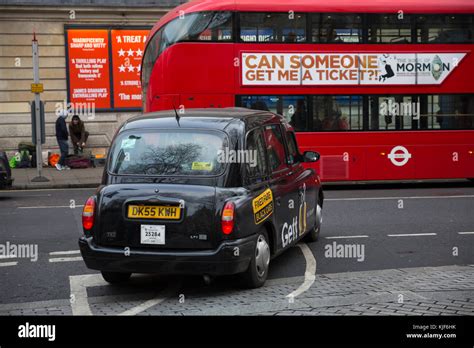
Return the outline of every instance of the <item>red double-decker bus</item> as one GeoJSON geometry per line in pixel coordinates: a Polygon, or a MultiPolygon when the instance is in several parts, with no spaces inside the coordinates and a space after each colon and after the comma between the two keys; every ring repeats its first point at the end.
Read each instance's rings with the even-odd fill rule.
{"type": "Polygon", "coordinates": [[[151,31],[142,63],[142,83],[144,112],[173,108],[220,107],[238,106],[269,110],[284,115],[296,130],[301,150],[315,150],[321,153],[321,160],[315,165],[324,181],[474,178],[474,55],[474,2],[470,0],[435,0],[427,2],[411,0],[352,0],[315,1],[311,0],[233,0],[211,1],[199,0],[187,3],[175,9],[162,18],[151,31]]]}

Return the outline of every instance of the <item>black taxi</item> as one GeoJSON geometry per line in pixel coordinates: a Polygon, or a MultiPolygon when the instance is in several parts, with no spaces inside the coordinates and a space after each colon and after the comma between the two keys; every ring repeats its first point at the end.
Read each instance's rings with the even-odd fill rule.
{"type": "Polygon", "coordinates": [[[240,274],[247,287],[261,287],[267,278],[270,260],[301,240],[315,241],[318,237],[322,220],[323,193],[319,177],[314,170],[305,168],[302,162],[316,162],[320,154],[310,151],[299,153],[293,128],[284,118],[271,112],[236,108],[219,109],[191,109],[181,115],[173,110],[146,114],[130,119],[117,131],[111,146],[101,185],[94,196],[89,198],[83,208],[83,235],[79,240],[80,250],[87,267],[101,271],[105,280],[111,283],[126,281],[132,273],[186,274],[209,276],[240,274]]]}

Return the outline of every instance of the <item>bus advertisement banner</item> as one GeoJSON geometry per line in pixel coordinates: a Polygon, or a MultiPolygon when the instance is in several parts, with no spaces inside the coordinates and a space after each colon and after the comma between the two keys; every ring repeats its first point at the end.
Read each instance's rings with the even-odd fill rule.
{"type": "Polygon", "coordinates": [[[149,30],[117,30],[111,30],[112,50],[112,61],[114,81],[113,80],[114,108],[140,108],[142,104],[141,84],[140,77],[141,64],[145,43],[149,30]]]}
{"type": "Polygon", "coordinates": [[[257,85],[261,86],[268,85],[392,85],[437,85],[442,83],[460,63],[466,54],[462,53],[316,53],[268,53],[242,52],[242,76],[241,83],[246,86],[257,85]]]}
{"type": "Polygon", "coordinates": [[[106,109],[111,107],[110,89],[109,64],[109,49],[108,30],[75,29],[77,30],[67,30],[67,61],[69,76],[69,100],[73,104],[95,103],[95,108],[102,108],[106,109]]]}

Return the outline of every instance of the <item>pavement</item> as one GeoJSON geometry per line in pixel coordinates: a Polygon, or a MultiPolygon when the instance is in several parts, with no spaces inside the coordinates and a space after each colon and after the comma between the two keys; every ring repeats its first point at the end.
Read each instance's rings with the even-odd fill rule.
{"type": "MultiPolygon", "coordinates": [[[[185,290],[176,286],[174,291],[166,291],[164,283],[153,277],[136,277],[125,287],[120,290],[122,294],[107,294],[107,288],[111,288],[97,273],[86,276],[74,276],[70,278],[72,293],[69,299],[7,304],[0,305],[0,315],[184,315],[302,315],[419,315],[423,316],[444,315],[474,315],[474,265],[468,266],[447,266],[439,267],[394,269],[379,271],[355,272],[318,275],[314,285],[301,296],[292,299],[286,296],[299,286],[302,280],[297,277],[293,278],[269,280],[264,287],[254,290],[235,290],[229,282],[205,286],[195,280],[193,285],[189,280],[185,290]],[[140,290],[135,294],[131,289],[140,290]]],[[[167,279],[178,284],[179,280],[167,279]]]]}
{"type": "Polygon", "coordinates": [[[12,189],[16,190],[33,189],[46,189],[69,188],[82,188],[95,187],[99,186],[104,168],[102,165],[101,167],[77,169],[58,171],[56,168],[48,167],[42,169],[42,176],[47,178],[50,181],[44,182],[33,182],[32,179],[38,176],[37,169],[35,168],[16,168],[12,169],[12,176],[14,179],[12,189]]]}
{"type": "MultiPolygon", "coordinates": [[[[94,168],[74,169],[63,171],[59,171],[55,168],[49,167],[42,168],[42,176],[46,177],[49,181],[45,182],[35,182],[31,180],[38,176],[36,168],[16,168],[12,169],[12,176],[14,179],[12,190],[39,189],[85,188],[96,187],[100,185],[104,168],[103,166],[98,166],[94,168]]],[[[372,188],[397,187],[397,185],[408,186],[416,185],[417,187],[439,185],[469,185],[470,181],[463,179],[453,179],[447,180],[443,179],[429,180],[407,181],[403,180],[393,181],[357,181],[331,182],[323,184],[327,187],[346,188],[372,188]]]]}
{"type": "Polygon", "coordinates": [[[15,258],[0,261],[0,315],[244,315],[474,315],[474,185],[466,183],[426,186],[404,185],[369,188],[328,187],[325,192],[324,218],[320,241],[313,243],[296,245],[271,261],[268,281],[261,289],[242,289],[236,277],[219,277],[206,285],[200,277],[166,277],[154,275],[133,275],[129,283],[117,286],[108,285],[97,271],[87,269],[78,250],[77,240],[81,233],[81,207],[94,189],[78,189],[0,191],[0,244],[37,245],[37,259],[15,258]],[[338,253],[340,245],[345,252],[338,253]]]}

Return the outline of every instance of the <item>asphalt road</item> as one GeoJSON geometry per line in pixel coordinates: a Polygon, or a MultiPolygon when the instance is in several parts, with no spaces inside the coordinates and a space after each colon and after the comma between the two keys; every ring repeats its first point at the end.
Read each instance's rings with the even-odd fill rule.
{"type": "MultiPolygon", "coordinates": [[[[275,280],[292,277],[304,277],[310,259],[314,256],[316,274],[330,274],[334,273],[402,268],[474,264],[474,185],[467,183],[441,184],[433,185],[402,185],[331,186],[326,188],[321,237],[319,242],[308,244],[310,255],[304,253],[303,248],[294,247],[271,262],[269,278],[275,280]],[[336,254],[340,245],[344,246],[353,245],[358,254],[336,254]]],[[[87,269],[77,253],[77,240],[81,233],[81,206],[95,189],[70,189],[66,190],[0,191],[0,244],[38,244],[38,259],[35,263],[28,259],[0,259],[0,304],[68,299],[70,295],[70,276],[99,273],[87,269]]],[[[149,275],[143,285],[124,286],[119,293],[155,290],[168,282],[149,275]]],[[[199,292],[205,285],[194,277],[184,277],[184,286],[199,292]]],[[[117,291],[116,287],[95,289],[113,296],[117,291]]]]}

